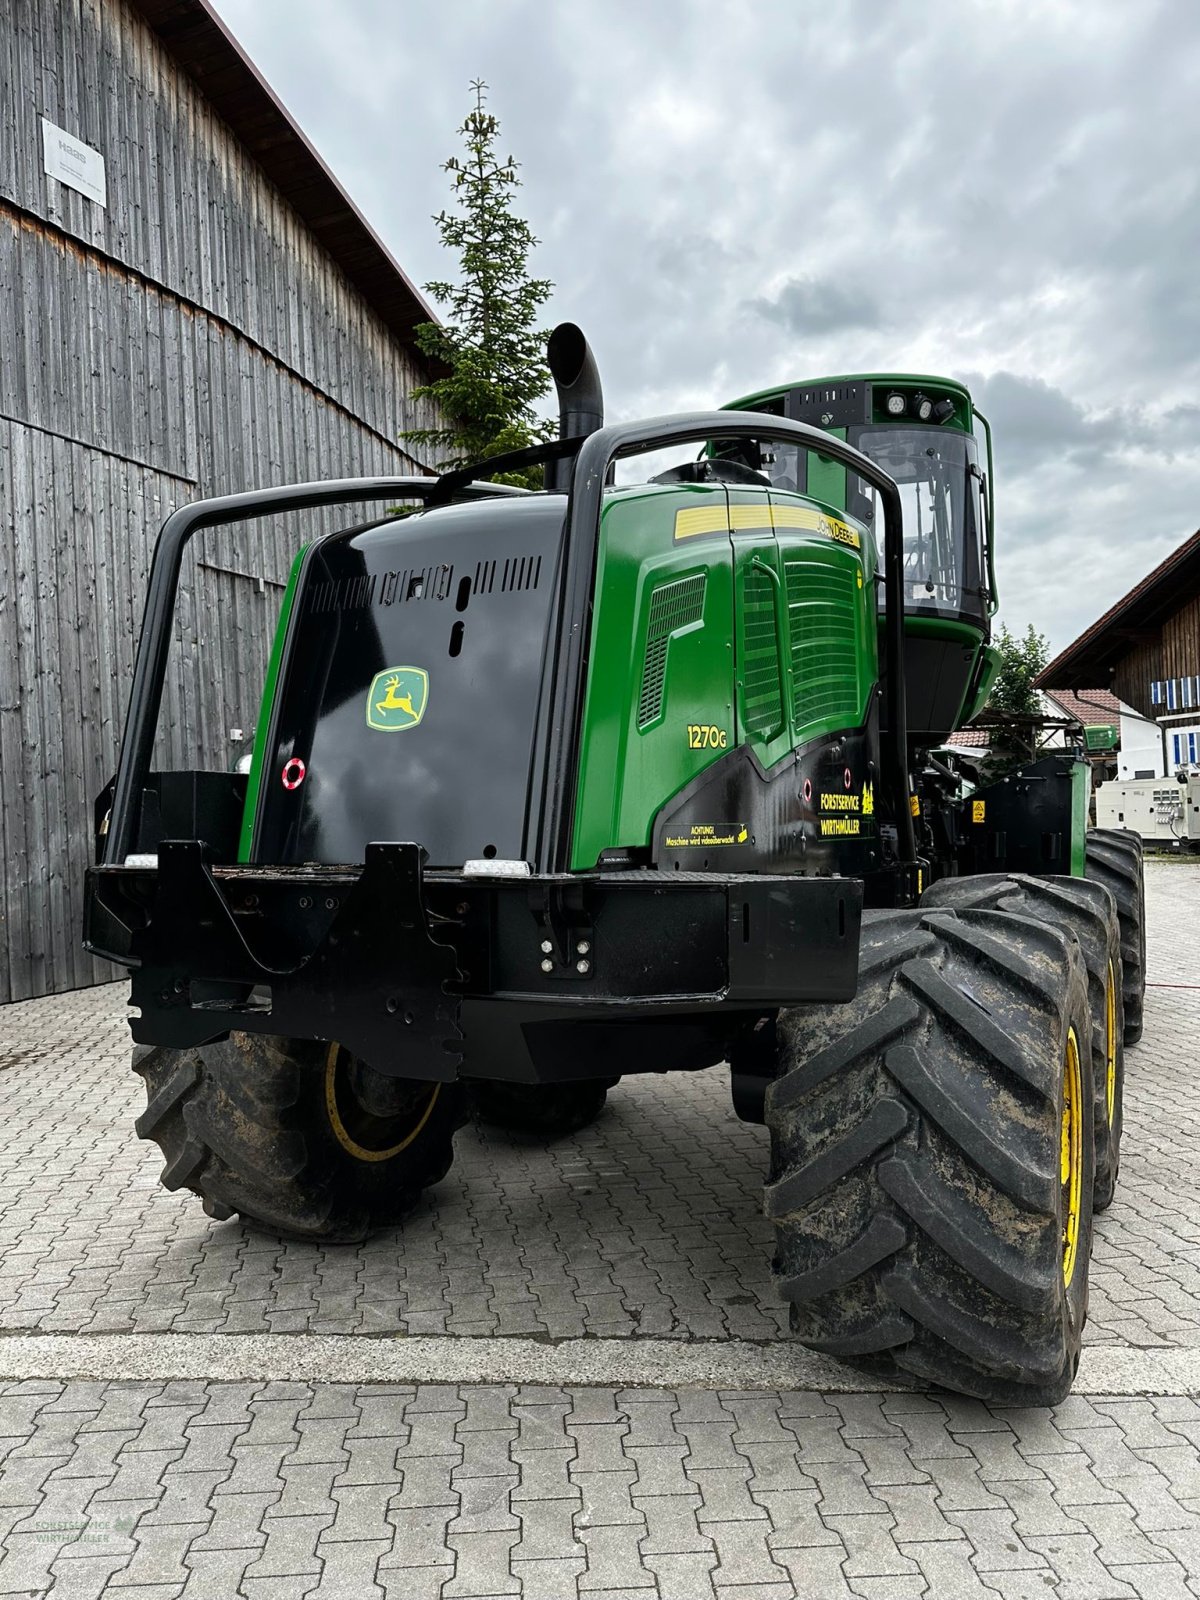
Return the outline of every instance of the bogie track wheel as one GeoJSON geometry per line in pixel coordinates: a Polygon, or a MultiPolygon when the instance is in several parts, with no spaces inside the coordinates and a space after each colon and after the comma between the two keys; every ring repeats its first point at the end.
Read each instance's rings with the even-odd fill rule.
{"type": "Polygon", "coordinates": [[[780,1013],[781,1068],[766,1097],[773,1160],[765,1200],[775,1231],[782,1293],[791,1304],[793,1329],[806,1344],[886,1374],[909,1375],[994,1402],[1021,1405],[1056,1403],[1068,1392],[1077,1367],[1086,1308],[1092,1220],[1093,1104],[1087,976],[1077,941],[1055,928],[1002,912],[918,911],[870,913],[864,918],[857,998],[844,1005],[799,1006],[780,1013]]]}
{"type": "Polygon", "coordinates": [[[1090,829],[1086,836],[1086,878],[1105,885],[1113,894],[1120,922],[1123,969],[1124,1025],[1123,1039],[1126,1045],[1135,1045],[1142,1036],[1146,966],[1145,910],[1142,842],[1139,836],[1126,829],[1090,829]]]}
{"type": "Polygon", "coordinates": [[[247,1222],[283,1236],[328,1241],[357,1241],[374,1228],[396,1222],[417,1203],[423,1190],[444,1178],[453,1158],[453,1136],[465,1116],[460,1086],[394,1078],[378,1073],[337,1045],[235,1032],[225,1041],[183,1051],[159,1046],[136,1048],[133,1065],[146,1082],[148,1104],[136,1124],[140,1136],[158,1143],[167,1161],[160,1179],[167,1189],[188,1188],[200,1197],[209,1215],[222,1220],[237,1213],[247,1222]]]}
{"type": "Polygon", "coordinates": [[[1123,1108],[1124,1070],[1122,965],[1120,931],[1114,898],[1106,886],[1094,881],[1067,876],[982,875],[940,880],[924,893],[921,908],[997,910],[1050,923],[1078,939],[1088,973],[1093,1087],[1094,1093],[1095,1174],[1093,1203],[1095,1211],[1106,1209],[1113,1199],[1119,1169],[1123,1108]]]}
{"type": "Polygon", "coordinates": [[[568,1136],[591,1125],[604,1110],[608,1091],[619,1078],[584,1080],[572,1083],[530,1084],[483,1080],[472,1081],[468,1087],[469,1100],[475,1116],[481,1122],[548,1141],[568,1136]]]}

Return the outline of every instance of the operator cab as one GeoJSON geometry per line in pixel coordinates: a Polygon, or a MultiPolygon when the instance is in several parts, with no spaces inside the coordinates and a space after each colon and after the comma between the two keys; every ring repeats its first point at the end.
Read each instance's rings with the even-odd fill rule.
{"type": "MultiPolygon", "coordinates": [[[[877,375],[832,379],[760,393],[733,402],[728,409],[762,411],[824,428],[861,450],[894,479],[903,497],[905,652],[909,731],[924,743],[944,737],[972,716],[985,699],[994,670],[989,640],[995,597],[991,571],[988,487],[973,426],[982,420],[963,387],[942,378],[877,375]]],[[[882,557],[882,524],[876,496],[856,474],[813,451],[793,445],[748,446],[743,442],[729,450],[747,467],[763,471],[774,486],[810,495],[875,530],[882,557]]],[[[886,600],[880,580],[877,603],[882,614],[886,600]]]]}

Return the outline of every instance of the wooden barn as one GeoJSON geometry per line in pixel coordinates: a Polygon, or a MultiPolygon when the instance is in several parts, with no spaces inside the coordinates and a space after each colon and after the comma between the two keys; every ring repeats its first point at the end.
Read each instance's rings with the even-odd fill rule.
{"type": "Polygon", "coordinates": [[[1121,702],[1121,734],[1123,754],[1136,748],[1137,756],[1123,766],[1121,776],[1160,776],[1200,764],[1200,529],[1177,548],[1043,670],[1036,681],[1042,690],[1084,692],[1109,689],[1121,702]]]}
{"type": "MultiPolygon", "coordinates": [[[[412,333],[430,311],[205,0],[23,0],[0,13],[0,1002],[53,992],[113,976],[81,949],[82,876],[92,843],[91,802],[114,768],[154,534],[172,508],[199,497],[303,479],[418,470],[400,434],[435,420],[408,396],[428,376],[412,333]]],[[[274,618],[300,527],[262,523],[194,540],[181,595],[157,765],[230,767],[253,728],[274,618]]]]}

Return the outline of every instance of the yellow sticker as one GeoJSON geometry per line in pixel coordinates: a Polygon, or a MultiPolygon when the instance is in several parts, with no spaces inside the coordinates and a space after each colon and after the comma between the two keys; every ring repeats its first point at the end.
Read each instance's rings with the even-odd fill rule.
{"type": "Polygon", "coordinates": [[[747,825],[743,823],[727,823],[723,824],[693,824],[686,835],[668,835],[664,841],[668,849],[678,849],[690,847],[707,847],[730,846],[746,842],[748,835],[747,825]]]}
{"type": "Polygon", "coordinates": [[[873,784],[867,783],[863,786],[862,797],[862,814],[865,816],[872,816],[874,809],[873,784]]]}
{"type": "Polygon", "coordinates": [[[728,507],[722,504],[708,504],[682,509],[676,512],[674,524],[674,540],[678,541],[707,534],[729,531],[728,507]]]}
{"type": "Polygon", "coordinates": [[[824,817],[820,819],[820,832],[822,837],[843,836],[856,836],[860,835],[861,825],[860,818],[856,816],[850,817],[824,817]]]}
{"type": "Polygon", "coordinates": [[[688,749],[726,749],[728,745],[728,731],[715,725],[687,724],[688,749]]]}
{"type": "Polygon", "coordinates": [[[704,535],[733,531],[739,532],[798,529],[818,533],[856,550],[861,550],[861,536],[855,528],[810,506],[791,505],[754,501],[731,506],[710,502],[677,510],[674,521],[674,541],[679,541],[704,535]]]}
{"type": "Polygon", "coordinates": [[[915,794],[910,794],[910,809],[911,815],[915,818],[919,817],[921,813],[920,802],[919,797],[915,794]]]}
{"type": "Polygon", "coordinates": [[[982,800],[972,800],[972,822],[976,824],[985,822],[986,806],[986,802],[982,800]]]}

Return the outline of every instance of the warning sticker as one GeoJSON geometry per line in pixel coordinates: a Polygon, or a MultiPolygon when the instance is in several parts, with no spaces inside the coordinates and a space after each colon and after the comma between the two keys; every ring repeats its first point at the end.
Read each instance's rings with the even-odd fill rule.
{"type": "Polygon", "coordinates": [[[986,802],[983,800],[972,800],[972,823],[979,824],[985,822],[986,808],[986,802]]]}
{"type": "Polygon", "coordinates": [[[676,849],[694,847],[712,847],[729,846],[746,843],[748,839],[748,827],[743,823],[724,823],[720,824],[693,824],[687,834],[668,835],[665,840],[666,849],[676,849]]]}

